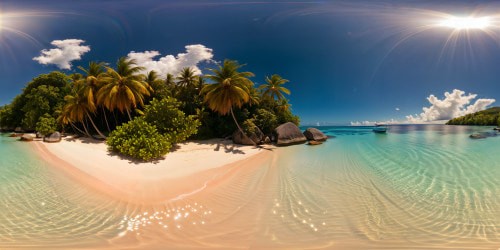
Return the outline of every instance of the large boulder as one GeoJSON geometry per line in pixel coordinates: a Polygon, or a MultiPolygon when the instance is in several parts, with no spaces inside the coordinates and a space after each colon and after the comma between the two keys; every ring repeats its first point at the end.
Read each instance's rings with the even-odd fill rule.
{"type": "Polygon", "coordinates": [[[315,128],[307,128],[307,130],[303,133],[305,137],[309,140],[319,141],[323,141],[327,140],[328,137],[322,132],[319,130],[315,128]]]}
{"type": "Polygon", "coordinates": [[[239,144],[245,145],[249,145],[260,144],[262,140],[263,140],[265,135],[262,132],[258,127],[255,127],[255,132],[252,133],[248,133],[246,136],[241,133],[241,131],[237,130],[234,132],[232,138],[234,143],[239,144]]]}
{"type": "Polygon", "coordinates": [[[276,142],[278,146],[283,146],[295,144],[300,144],[304,143],[308,140],[307,139],[299,128],[294,123],[290,122],[278,126],[275,130],[275,133],[277,137],[277,141],[276,142]]]}
{"type": "Polygon", "coordinates": [[[23,132],[23,129],[20,127],[16,127],[14,131],[14,132],[19,133],[23,132]]]}
{"type": "Polygon", "coordinates": [[[34,140],[34,136],[30,134],[25,134],[21,136],[20,140],[23,141],[32,141],[34,140]]]}
{"type": "Polygon", "coordinates": [[[60,142],[61,140],[61,134],[59,132],[55,132],[51,134],[44,137],[43,141],[46,142],[60,142]]]}

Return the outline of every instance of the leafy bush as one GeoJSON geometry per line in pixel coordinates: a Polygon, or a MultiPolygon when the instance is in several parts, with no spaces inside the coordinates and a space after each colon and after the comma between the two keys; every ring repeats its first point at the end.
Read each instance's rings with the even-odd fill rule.
{"type": "Polygon", "coordinates": [[[129,122],[120,126],[109,135],[107,142],[110,150],[129,156],[146,161],[160,157],[168,153],[172,145],[171,140],[167,135],[162,135],[155,126],[147,122],[141,118],[137,118],[129,122]]]}
{"type": "Polygon", "coordinates": [[[36,131],[41,133],[43,136],[48,135],[55,132],[57,130],[57,126],[56,119],[47,114],[44,114],[39,120],[36,124],[36,131]]]}
{"type": "Polygon", "coordinates": [[[244,121],[241,126],[243,131],[247,134],[250,134],[255,133],[259,130],[256,129],[258,129],[253,120],[254,119],[248,119],[244,121]]]}
{"type": "Polygon", "coordinates": [[[174,98],[170,97],[159,100],[154,98],[145,108],[144,113],[144,120],[157,128],[159,133],[168,135],[172,140],[171,142],[174,144],[185,140],[192,135],[196,134],[201,123],[195,118],[197,116],[186,116],[185,113],[179,110],[181,103],[174,98]]]}
{"type": "Polygon", "coordinates": [[[262,109],[257,109],[253,117],[254,117],[254,122],[256,126],[257,126],[266,134],[272,133],[272,132],[278,125],[278,121],[277,116],[273,113],[265,109],[260,108],[262,109]]]}

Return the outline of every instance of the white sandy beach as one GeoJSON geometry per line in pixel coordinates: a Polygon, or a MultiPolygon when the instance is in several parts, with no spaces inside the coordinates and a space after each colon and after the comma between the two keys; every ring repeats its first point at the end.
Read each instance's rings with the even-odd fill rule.
{"type": "Polygon", "coordinates": [[[215,139],[200,141],[192,141],[179,144],[176,150],[169,153],[162,159],[151,162],[141,162],[122,157],[107,150],[107,145],[103,142],[85,138],[75,139],[68,136],[59,143],[46,143],[39,141],[33,142],[41,157],[52,165],[62,168],[69,174],[83,182],[109,193],[116,193],[125,194],[128,198],[144,200],[162,200],[188,193],[207,184],[222,169],[237,165],[243,161],[253,161],[264,156],[269,150],[249,146],[235,145],[230,140],[215,139]]]}

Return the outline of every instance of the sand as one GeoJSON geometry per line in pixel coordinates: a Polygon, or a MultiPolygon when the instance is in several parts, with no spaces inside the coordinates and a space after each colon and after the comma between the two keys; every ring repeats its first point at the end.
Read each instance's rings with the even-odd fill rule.
{"type": "Polygon", "coordinates": [[[162,202],[174,199],[178,199],[195,193],[203,189],[222,172],[227,171],[244,162],[255,161],[263,157],[266,152],[272,152],[273,147],[261,148],[250,146],[235,145],[230,140],[216,139],[197,141],[190,141],[177,145],[177,148],[161,159],[151,162],[141,162],[112,153],[107,150],[107,146],[104,142],[85,138],[76,138],[66,137],[59,143],[45,143],[37,140],[33,143],[39,155],[53,167],[63,169],[67,174],[88,186],[97,189],[102,192],[130,201],[149,202],[162,202]]]}

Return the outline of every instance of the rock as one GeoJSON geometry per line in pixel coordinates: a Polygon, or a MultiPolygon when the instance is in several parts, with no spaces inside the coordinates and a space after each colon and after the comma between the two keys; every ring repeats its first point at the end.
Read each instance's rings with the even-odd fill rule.
{"type": "Polygon", "coordinates": [[[492,130],[500,131],[500,127],[497,127],[492,130]]]}
{"type": "Polygon", "coordinates": [[[476,133],[475,134],[471,134],[469,137],[472,139],[482,139],[486,138],[486,136],[482,134],[476,133]]]}
{"type": "Polygon", "coordinates": [[[484,139],[484,138],[497,136],[496,132],[491,133],[489,132],[483,132],[481,133],[475,133],[470,135],[469,137],[472,139],[484,139]]]}
{"type": "Polygon", "coordinates": [[[36,133],[36,138],[41,138],[44,136],[39,132],[36,133]]]}
{"type": "Polygon", "coordinates": [[[14,132],[19,133],[23,132],[22,128],[20,127],[16,127],[14,131],[14,132]]]}
{"type": "Polygon", "coordinates": [[[324,142],[320,141],[313,140],[309,141],[307,145],[320,145],[324,142]]]}
{"type": "Polygon", "coordinates": [[[272,142],[269,136],[266,136],[263,142],[265,143],[263,144],[271,144],[272,142]]]}
{"type": "Polygon", "coordinates": [[[32,141],[34,140],[34,136],[30,134],[25,134],[21,136],[20,140],[23,141],[32,141]]]}
{"type": "Polygon", "coordinates": [[[46,142],[60,142],[61,140],[61,134],[59,132],[55,132],[49,135],[44,137],[43,141],[46,142]]]}
{"type": "Polygon", "coordinates": [[[24,134],[20,133],[12,133],[8,136],[11,137],[20,137],[24,134]]]}
{"type": "Polygon", "coordinates": [[[279,146],[283,146],[295,144],[301,144],[307,141],[307,139],[302,132],[294,123],[290,122],[278,126],[275,130],[275,131],[277,138],[277,145],[279,146]]]}
{"type": "Polygon", "coordinates": [[[328,137],[322,132],[319,130],[315,128],[307,128],[305,132],[303,133],[305,137],[309,140],[319,141],[323,141],[327,140],[328,137]]]}
{"type": "Polygon", "coordinates": [[[235,131],[232,136],[233,142],[237,144],[248,145],[260,144],[263,139],[264,139],[264,135],[260,129],[256,127],[256,131],[254,133],[250,133],[245,136],[238,130],[235,131]]]}

